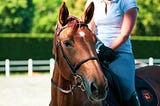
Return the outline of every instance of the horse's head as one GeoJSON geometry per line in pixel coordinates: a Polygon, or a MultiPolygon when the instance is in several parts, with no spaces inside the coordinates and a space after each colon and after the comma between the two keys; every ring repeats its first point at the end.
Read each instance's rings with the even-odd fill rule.
{"type": "Polygon", "coordinates": [[[78,86],[81,86],[81,89],[85,89],[87,93],[91,100],[98,101],[106,98],[106,88],[108,87],[107,80],[103,74],[97,57],[96,52],[95,46],[97,41],[96,36],[92,32],[87,26],[87,25],[91,20],[93,15],[94,9],[94,4],[92,3],[90,4],[83,14],[79,19],[75,17],[71,16],[69,16],[69,12],[65,4],[66,3],[63,3],[60,8],[59,17],[59,22],[58,22],[55,34],[54,41],[54,52],[56,60],[56,63],[63,78],[71,82],[72,84],[76,82],[78,86]]]}

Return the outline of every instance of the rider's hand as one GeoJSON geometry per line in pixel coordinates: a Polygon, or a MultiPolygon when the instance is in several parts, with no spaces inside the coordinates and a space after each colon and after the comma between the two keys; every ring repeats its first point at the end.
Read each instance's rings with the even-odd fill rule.
{"type": "Polygon", "coordinates": [[[99,47],[96,49],[98,57],[100,61],[104,61],[104,60],[110,63],[111,62],[116,59],[117,54],[114,50],[110,49],[112,48],[106,47],[102,42],[99,47]]]}

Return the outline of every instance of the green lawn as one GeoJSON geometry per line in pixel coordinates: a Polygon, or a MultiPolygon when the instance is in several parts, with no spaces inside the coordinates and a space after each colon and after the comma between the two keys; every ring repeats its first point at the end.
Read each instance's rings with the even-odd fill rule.
{"type": "Polygon", "coordinates": [[[6,38],[53,38],[53,35],[55,34],[49,33],[3,33],[5,34],[1,33],[0,35],[0,39],[1,37],[6,38]]]}

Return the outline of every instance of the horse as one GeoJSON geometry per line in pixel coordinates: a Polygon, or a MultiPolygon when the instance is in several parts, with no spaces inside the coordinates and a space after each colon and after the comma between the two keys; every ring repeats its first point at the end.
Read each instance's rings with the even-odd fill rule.
{"type": "Polygon", "coordinates": [[[66,2],[63,2],[60,7],[58,18],[58,22],[56,28],[53,44],[53,52],[55,56],[55,62],[53,74],[51,80],[51,100],[49,106],[100,106],[102,105],[102,101],[106,99],[108,88],[108,83],[107,79],[102,72],[96,52],[95,46],[97,41],[95,34],[88,28],[87,24],[91,21],[93,14],[94,10],[94,6],[93,1],[85,10],[80,18],[78,18],[69,15],[69,11],[65,3],[66,2]]]}

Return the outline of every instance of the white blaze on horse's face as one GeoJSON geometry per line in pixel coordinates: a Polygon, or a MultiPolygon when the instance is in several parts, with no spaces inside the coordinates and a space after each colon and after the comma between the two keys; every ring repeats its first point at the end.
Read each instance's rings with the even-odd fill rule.
{"type": "Polygon", "coordinates": [[[84,37],[85,35],[85,33],[81,31],[79,33],[81,37],[84,37]]]}

